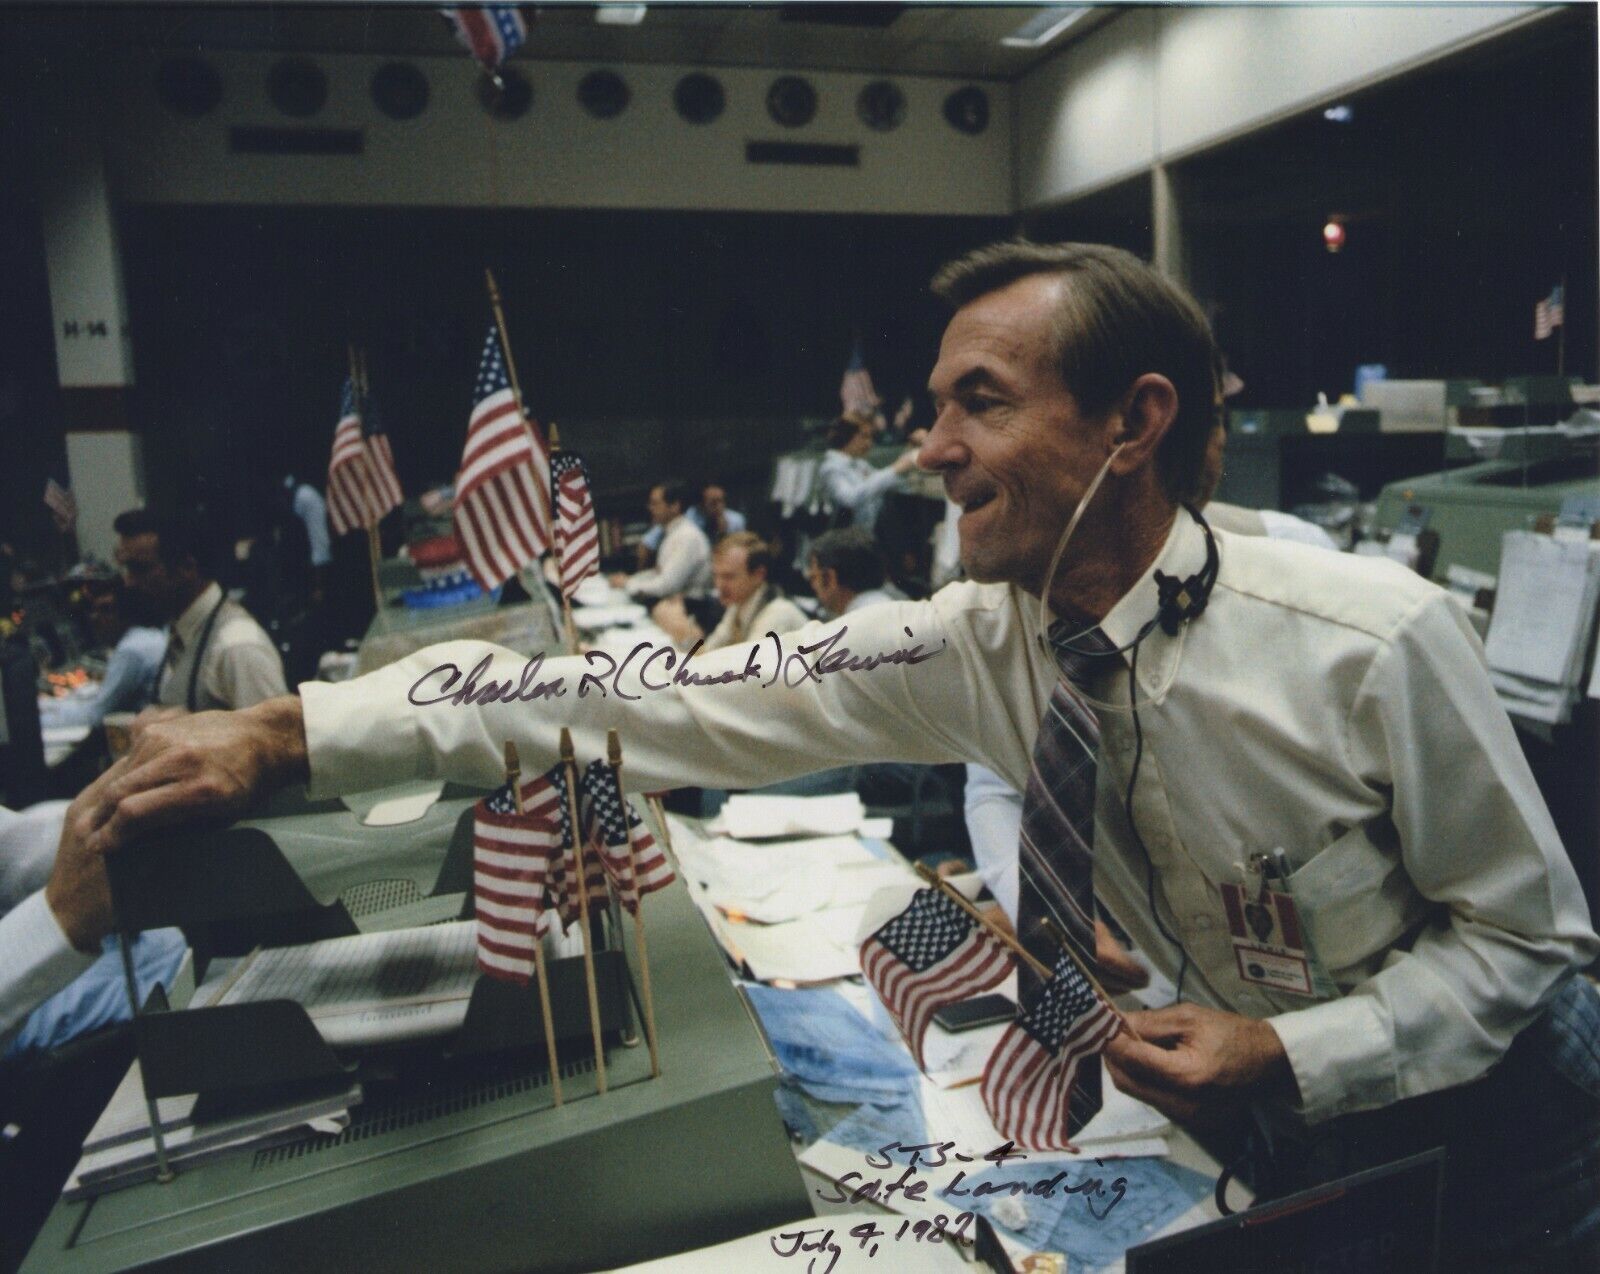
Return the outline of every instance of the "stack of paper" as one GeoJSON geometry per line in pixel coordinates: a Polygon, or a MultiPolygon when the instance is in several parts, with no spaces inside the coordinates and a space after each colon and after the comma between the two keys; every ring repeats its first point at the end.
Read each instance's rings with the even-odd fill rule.
{"type": "Polygon", "coordinates": [[[1549,725],[1565,724],[1581,691],[1583,664],[1594,629],[1597,603],[1600,599],[1600,542],[1514,530],[1503,537],[1498,593],[1485,647],[1492,679],[1509,713],[1549,725]]]}
{"type": "MultiPolygon", "coordinates": [[[[167,1158],[174,1166],[193,1164],[242,1146],[256,1146],[302,1135],[304,1131],[337,1133],[349,1125],[349,1110],[362,1100],[360,1084],[343,1079],[322,1090],[214,1117],[197,1116],[197,1095],[162,1098],[157,1103],[167,1158]]],[[[83,1155],[62,1191],[67,1199],[91,1196],[153,1178],[157,1164],[139,1063],[135,1061],[85,1141],[83,1155]]]]}
{"type": "Polygon", "coordinates": [[[331,1046],[356,1046],[407,1040],[451,1033],[463,1024],[477,972],[474,921],[462,921],[331,939],[299,946],[258,951],[244,962],[215,1003],[234,1004],[277,999],[293,1000],[304,1006],[314,1026],[331,1046]]]}
{"type": "Polygon", "coordinates": [[[840,835],[860,832],[866,819],[865,808],[858,794],[848,792],[826,796],[789,796],[750,794],[736,794],[729,797],[719,815],[710,822],[709,829],[740,839],[840,835]]]}

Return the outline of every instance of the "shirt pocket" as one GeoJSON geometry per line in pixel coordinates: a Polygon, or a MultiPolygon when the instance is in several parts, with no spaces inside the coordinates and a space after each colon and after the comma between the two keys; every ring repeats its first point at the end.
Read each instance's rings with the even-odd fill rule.
{"type": "Polygon", "coordinates": [[[1376,843],[1366,828],[1357,827],[1334,840],[1289,876],[1288,885],[1305,929],[1323,966],[1337,979],[1341,971],[1350,971],[1358,980],[1373,971],[1364,965],[1381,955],[1414,923],[1424,906],[1402,869],[1398,849],[1388,850],[1376,843]]]}

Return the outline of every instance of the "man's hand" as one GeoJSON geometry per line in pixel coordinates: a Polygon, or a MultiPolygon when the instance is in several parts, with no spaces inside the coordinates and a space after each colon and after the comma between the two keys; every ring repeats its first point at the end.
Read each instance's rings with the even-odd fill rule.
{"type": "Polygon", "coordinates": [[[198,818],[228,819],[239,815],[257,798],[292,782],[310,778],[299,696],[273,698],[246,710],[231,712],[205,712],[150,724],[142,731],[116,777],[100,788],[89,847],[93,853],[110,852],[132,837],[166,825],[198,818]]]}
{"type": "Polygon", "coordinates": [[[673,596],[660,600],[652,609],[650,618],[679,646],[690,646],[705,635],[698,624],[688,613],[682,597],[673,596]]]}
{"type": "Polygon", "coordinates": [[[1164,1009],[1126,1014],[1128,1022],[1142,1039],[1136,1040],[1126,1031],[1120,1032],[1103,1050],[1107,1068],[1118,1089],[1155,1107],[1174,1121],[1195,1126],[1219,1126],[1237,1114],[1239,1106],[1266,1087],[1286,1083],[1293,1089],[1293,1073],[1278,1035],[1268,1022],[1190,1004],[1178,1004],[1164,1009]]]}
{"type": "Polygon", "coordinates": [[[52,872],[45,888],[46,901],[67,939],[78,950],[89,954],[98,950],[100,941],[113,925],[112,901],[102,856],[90,848],[105,790],[125,772],[127,760],[117,762],[79,795],[67,809],[52,872]]]}

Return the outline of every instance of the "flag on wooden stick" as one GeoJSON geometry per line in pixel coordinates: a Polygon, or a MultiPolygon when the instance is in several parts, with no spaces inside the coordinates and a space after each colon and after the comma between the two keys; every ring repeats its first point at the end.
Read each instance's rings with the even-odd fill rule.
{"type": "Polygon", "coordinates": [[[497,327],[491,325],[483,349],[463,457],[455,485],[454,527],[472,573],[486,591],[494,588],[549,549],[551,537],[549,502],[550,462],[543,442],[525,419],[510,380],[497,327]]]}
{"type": "Polygon", "coordinates": [[[1089,981],[1068,950],[1062,949],[1056,957],[1053,978],[1034,989],[993,1051],[981,1080],[981,1096],[996,1130],[1025,1150],[1072,1150],[1070,1139],[1100,1108],[1100,1072],[1098,1054],[1119,1029],[1122,1018],[1089,981]]]}
{"type": "Polygon", "coordinates": [[[586,465],[576,453],[561,449],[551,459],[555,524],[554,540],[559,562],[559,585],[564,596],[571,599],[585,579],[597,572],[599,563],[599,538],[586,465]]]}
{"type": "Polygon", "coordinates": [[[559,822],[547,807],[536,813],[520,813],[509,783],[474,807],[474,906],[477,924],[478,966],[486,975],[527,984],[535,969],[535,949],[548,925],[553,903],[551,895],[552,866],[561,851],[559,822]]]}
{"type": "Polygon", "coordinates": [[[1000,941],[939,890],[920,889],[905,910],[877,930],[861,946],[861,966],[921,1068],[926,1069],[921,1046],[933,1014],[946,1005],[976,996],[1001,982],[1013,966],[1011,957],[1000,941]]]}
{"type": "Polygon", "coordinates": [[[328,510],[333,531],[341,535],[355,529],[376,526],[386,514],[402,502],[403,497],[388,439],[369,404],[363,402],[354,380],[347,377],[341,395],[340,416],[335,430],[328,474],[328,510]]]}
{"type": "Polygon", "coordinates": [[[592,846],[624,909],[636,914],[641,896],[666,886],[675,878],[659,846],[621,791],[616,772],[606,761],[596,759],[585,768],[580,783],[580,804],[587,843],[592,846]]]}

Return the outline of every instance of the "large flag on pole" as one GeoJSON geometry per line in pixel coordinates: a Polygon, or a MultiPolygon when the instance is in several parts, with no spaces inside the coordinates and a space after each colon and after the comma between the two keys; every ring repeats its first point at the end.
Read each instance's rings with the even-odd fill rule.
{"type": "Polygon", "coordinates": [[[335,430],[328,474],[328,510],[333,531],[341,535],[355,529],[374,526],[403,499],[388,439],[378,424],[370,403],[363,405],[353,381],[347,377],[341,395],[340,417],[335,430]]]}
{"type": "Polygon", "coordinates": [[[620,790],[615,768],[598,758],[585,767],[581,782],[580,804],[587,843],[594,849],[624,908],[636,915],[641,896],[670,884],[675,877],[661,849],[620,790]]]}
{"type": "Polygon", "coordinates": [[[551,460],[555,525],[554,540],[559,559],[559,586],[564,596],[570,599],[585,579],[597,572],[599,561],[599,538],[586,466],[576,453],[561,449],[551,460]]]}
{"type": "Polygon", "coordinates": [[[441,11],[449,22],[457,38],[492,76],[501,64],[525,42],[527,33],[526,21],[517,6],[508,5],[442,7],[441,11]]]}
{"type": "Polygon", "coordinates": [[[870,414],[876,409],[880,401],[865,363],[860,343],[856,342],[853,346],[850,360],[843,375],[840,387],[840,395],[843,413],[862,412],[870,414]]]}
{"type": "Polygon", "coordinates": [[[981,1081],[981,1096],[996,1130],[1025,1150],[1063,1150],[1071,1148],[1070,1139],[1100,1108],[1099,1052],[1119,1029],[1121,1018],[1089,982],[1070,953],[1063,949],[1057,956],[1053,978],[1024,997],[1024,1005],[991,1054],[981,1081]]]}
{"type": "Polygon", "coordinates": [[[464,452],[455,487],[454,527],[471,571],[485,590],[491,590],[548,550],[551,540],[547,493],[550,482],[550,462],[544,443],[523,416],[510,381],[497,328],[491,325],[483,350],[464,452]]]}
{"type": "Polygon", "coordinates": [[[1564,285],[1558,284],[1553,287],[1548,297],[1536,302],[1534,336],[1537,341],[1548,338],[1557,326],[1562,326],[1564,322],[1564,285]]]}
{"type": "Polygon", "coordinates": [[[907,908],[870,936],[861,947],[861,968],[898,1028],[920,1068],[926,1069],[921,1048],[933,1014],[946,1005],[973,997],[1000,983],[1011,969],[1011,957],[1000,941],[939,890],[919,889],[907,908]]]}

